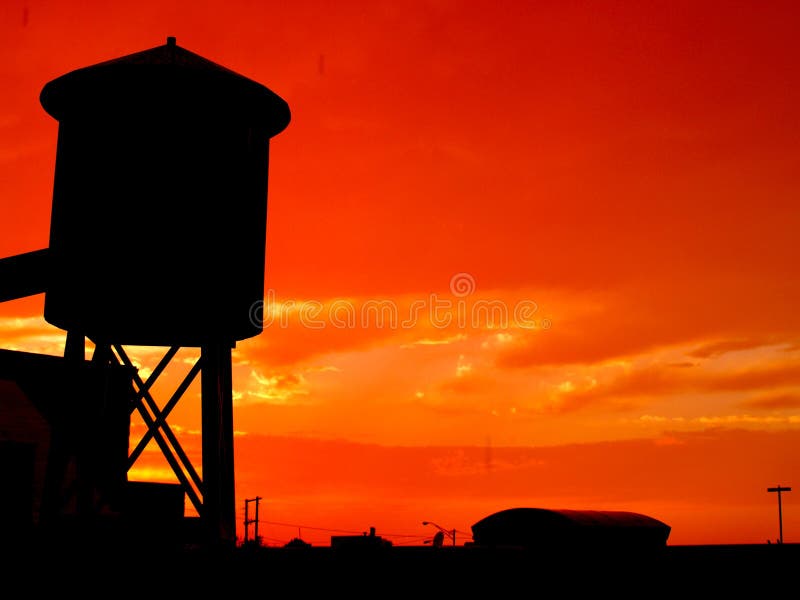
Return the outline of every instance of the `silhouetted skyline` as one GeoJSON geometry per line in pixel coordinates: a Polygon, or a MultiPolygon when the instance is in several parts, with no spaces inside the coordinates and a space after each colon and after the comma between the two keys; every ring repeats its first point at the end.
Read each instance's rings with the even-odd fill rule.
{"type": "MultiPolygon", "coordinates": [[[[93,3],[9,4],[0,28],[3,93],[0,109],[0,259],[48,247],[59,125],[38,102],[44,84],[72,70],[161,45],[172,35],[180,46],[278,92],[291,108],[292,124],[270,142],[268,212],[263,275],[265,301],[239,322],[246,331],[265,330],[231,347],[232,423],[236,461],[235,526],[242,537],[243,499],[261,495],[263,519],[345,530],[430,535],[422,519],[465,531],[481,516],[513,505],[637,511],[672,525],[671,543],[754,543],[778,539],[775,499],[765,488],[796,485],[800,439],[797,182],[794,153],[798,136],[795,3],[743,2],[734,6],[687,2],[606,6],[473,2],[466,6],[419,2],[394,6],[359,3],[324,7],[311,0],[278,7],[240,1],[206,5],[124,1],[109,7],[93,3]]],[[[0,303],[0,348],[58,355],[65,349],[65,333],[45,321],[44,295],[0,303]]],[[[200,464],[200,376],[168,417],[173,431],[192,463],[200,464]]],[[[136,294],[113,297],[133,320],[136,302],[148,301],[152,233],[124,240],[136,294]]],[[[184,347],[159,380],[152,396],[165,403],[199,357],[199,350],[184,347]]],[[[139,195],[107,202],[137,222],[158,224],[148,192],[133,179],[121,188],[139,195]]],[[[133,479],[174,482],[173,470],[150,445],[130,472],[133,479]]],[[[783,496],[783,538],[792,544],[800,531],[799,495],[783,496]]],[[[157,366],[160,353],[140,347],[129,350],[144,377],[157,366]]],[[[173,272],[204,276],[188,248],[173,272]]],[[[202,296],[186,298],[183,327],[192,321],[202,296]]],[[[296,530],[259,532],[289,542],[296,530]]],[[[136,412],[130,426],[135,439],[145,432],[136,412]]]]}

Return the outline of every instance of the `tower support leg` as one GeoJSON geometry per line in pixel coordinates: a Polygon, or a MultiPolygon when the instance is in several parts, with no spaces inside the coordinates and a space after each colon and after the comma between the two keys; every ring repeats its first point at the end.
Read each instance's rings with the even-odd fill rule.
{"type": "Polygon", "coordinates": [[[231,343],[216,343],[203,346],[201,350],[202,367],[201,374],[202,466],[204,518],[207,532],[212,543],[235,544],[235,490],[233,444],[232,377],[231,352],[231,343]]]}

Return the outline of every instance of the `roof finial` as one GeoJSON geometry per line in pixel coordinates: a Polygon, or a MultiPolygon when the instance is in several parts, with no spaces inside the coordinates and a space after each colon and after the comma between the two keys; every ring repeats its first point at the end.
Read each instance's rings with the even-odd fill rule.
{"type": "Polygon", "coordinates": [[[176,44],[176,37],[172,36],[168,36],[167,39],[167,45],[170,46],[175,46],[176,44]]]}

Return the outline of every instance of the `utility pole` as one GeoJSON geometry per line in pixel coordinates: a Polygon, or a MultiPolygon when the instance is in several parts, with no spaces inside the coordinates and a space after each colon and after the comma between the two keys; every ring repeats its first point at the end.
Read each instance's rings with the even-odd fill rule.
{"type": "Polygon", "coordinates": [[[254,499],[245,499],[244,539],[244,543],[247,544],[249,537],[248,535],[249,531],[249,525],[254,523],[254,541],[256,545],[260,545],[260,540],[258,532],[259,516],[259,503],[262,498],[257,495],[254,499]],[[255,502],[255,514],[254,519],[249,519],[249,505],[251,502],[255,502]]]}
{"type": "Polygon", "coordinates": [[[779,523],[779,543],[783,544],[782,512],[781,492],[787,492],[792,491],[791,487],[782,487],[779,485],[776,487],[772,487],[767,489],[768,492],[777,492],[778,501],[779,523]]]}

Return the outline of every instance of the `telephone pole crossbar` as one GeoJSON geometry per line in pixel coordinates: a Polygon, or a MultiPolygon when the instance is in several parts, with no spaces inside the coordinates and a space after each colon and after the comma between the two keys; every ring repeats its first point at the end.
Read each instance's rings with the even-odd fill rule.
{"type": "Polygon", "coordinates": [[[249,540],[249,528],[250,524],[254,524],[254,543],[259,546],[260,542],[260,538],[258,533],[259,515],[259,503],[262,498],[258,496],[254,498],[245,500],[244,536],[244,543],[247,544],[249,540]],[[251,502],[255,502],[255,514],[253,519],[249,519],[249,505],[251,502]]]}

